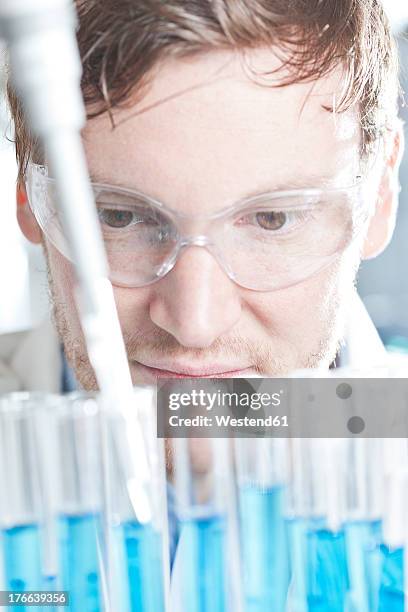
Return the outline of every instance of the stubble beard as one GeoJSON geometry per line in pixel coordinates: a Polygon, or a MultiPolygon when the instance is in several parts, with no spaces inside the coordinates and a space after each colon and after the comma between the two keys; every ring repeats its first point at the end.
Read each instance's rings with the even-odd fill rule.
{"type": "MultiPolygon", "coordinates": [[[[52,279],[50,279],[50,289],[52,301],[52,309],[54,325],[63,344],[66,357],[69,364],[73,370],[77,381],[83,390],[94,391],[98,389],[97,381],[86,351],[83,335],[74,336],[72,331],[73,327],[69,322],[66,304],[60,301],[55,291],[52,279]]],[[[210,349],[212,355],[242,355],[243,351],[252,358],[252,363],[256,363],[256,373],[260,376],[286,376],[291,369],[281,358],[275,358],[272,348],[266,345],[256,345],[242,338],[235,337],[231,339],[217,341],[215,345],[205,351],[201,350],[188,350],[188,357],[197,358],[207,355],[210,349]]],[[[342,342],[345,318],[342,314],[341,304],[335,304],[332,309],[336,314],[335,321],[326,332],[325,337],[317,341],[315,346],[304,355],[300,355],[295,369],[308,369],[320,367],[328,367],[334,361],[342,342]]],[[[141,349],[146,353],[146,347],[154,353],[168,356],[185,355],[187,351],[180,346],[174,338],[165,332],[158,331],[149,335],[134,333],[130,336],[125,334],[125,341],[129,362],[135,361],[141,349]]]]}
{"type": "MultiPolygon", "coordinates": [[[[269,343],[256,343],[245,338],[236,336],[228,339],[218,338],[209,349],[186,349],[179,344],[174,337],[163,330],[157,328],[148,334],[141,333],[123,334],[129,362],[137,361],[137,356],[142,352],[176,357],[181,356],[198,360],[204,357],[233,357],[246,355],[250,363],[255,364],[256,375],[267,377],[285,376],[294,370],[281,357],[277,357],[269,343]]],[[[67,360],[81,388],[88,391],[94,391],[98,389],[97,381],[86,350],[84,338],[76,319],[74,325],[70,321],[67,304],[59,298],[53,278],[46,246],[44,245],[47,267],[48,279],[53,321],[64,348],[67,360]],[[75,326],[80,332],[76,335],[72,334],[75,326]]],[[[343,291],[340,295],[328,302],[326,316],[329,323],[323,334],[308,351],[298,357],[295,369],[310,369],[320,367],[329,367],[334,361],[342,344],[348,311],[343,291]]],[[[348,283],[349,291],[355,291],[355,281],[358,266],[353,266],[348,283]]]]}

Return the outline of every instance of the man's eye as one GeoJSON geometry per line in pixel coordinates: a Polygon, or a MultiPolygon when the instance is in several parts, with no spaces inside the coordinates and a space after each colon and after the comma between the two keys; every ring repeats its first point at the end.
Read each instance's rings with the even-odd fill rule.
{"type": "Polygon", "coordinates": [[[279,230],[284,226],[287,221],[287,217],[286,213],[273,211],[271,212],[260,212],[256,213],[255,217],[256,221],[261,228],[265,230],[279,230]]]}
{"type": "Polygon", "coordinates": [[[114,209],[105,209],[103,208],[98,211],[99,218],[102,223],[107,226],[118,229],[125,228],[134,223],[138,221],[133,212],[128,210],[114,209]]]}
{"type": "Polygon", "coordinates": [[[276,233],[278,234],[293,230],[306,221],[311,218],[312,210],[295,210],[280,211],[278,210],[267,210],[250,213],[240,218],[237,225],[244,226],[250,226],[262,231],[263,235],[269,232],[271,234],[276,233]]]}

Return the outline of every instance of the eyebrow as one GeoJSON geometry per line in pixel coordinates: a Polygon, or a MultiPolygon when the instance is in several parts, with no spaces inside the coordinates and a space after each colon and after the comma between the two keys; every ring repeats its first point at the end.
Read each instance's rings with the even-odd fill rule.
{"type": "Polygon", "coordinates": [[[336,176],[332,174],[308,174],[310,175],[293,177],[276,183],[271,187],[262,188],[258,188],[248,193],[243,199],[258,197],[270,193],[284,191],[307,189],[321,189],[334,187],[336,176]]]}

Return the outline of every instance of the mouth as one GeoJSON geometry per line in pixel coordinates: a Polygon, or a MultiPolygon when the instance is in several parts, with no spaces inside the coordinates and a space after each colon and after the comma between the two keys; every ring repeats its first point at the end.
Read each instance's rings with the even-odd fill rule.
{"type": "Polygon", "coordinates": [[[198,366],[196,367],[166,364],[166,367],[159,367],[145,364],[135,361],[133,362],[141,373],[149,377],[158,378],[226,378],[245,377],[255,372],[252,367],[231,368],[230,366],[214,365],[198,366]]]}

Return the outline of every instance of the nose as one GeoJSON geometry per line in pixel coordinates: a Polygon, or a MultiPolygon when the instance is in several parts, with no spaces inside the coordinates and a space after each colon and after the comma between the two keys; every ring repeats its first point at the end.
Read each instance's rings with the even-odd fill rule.
{"type": "Polygon", "coordinates": [[[150,317],[154,324],[171,334],[183,346],[193,348],[209,348],[217,338],[225,334],[234,327],[239,319],[241,312],[239,289],[228,277],[219,265],[215,258],[203,247],[191,246],[182,253],[172,271],[154,285],[156,289],[150,304],[150,317]]]}

